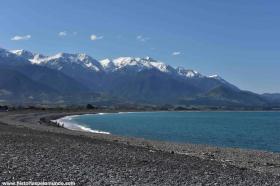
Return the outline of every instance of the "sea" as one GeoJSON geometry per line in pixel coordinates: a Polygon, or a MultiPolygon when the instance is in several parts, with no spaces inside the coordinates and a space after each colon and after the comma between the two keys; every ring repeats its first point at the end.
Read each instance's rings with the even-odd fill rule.
{"type": "Polygon", "coordinates": [[[91,114],[71,116],[67,116],[58,120],[61,123],[67,128],[75,130],[80,130],[97,133],[110,134],[148,139],[154,140],[181,143],[204,144],[222,147],[232,147],[261,150],[275,152],[280,152],[280,112],[122,112],[118,113],[107,113],[91,114]]]}

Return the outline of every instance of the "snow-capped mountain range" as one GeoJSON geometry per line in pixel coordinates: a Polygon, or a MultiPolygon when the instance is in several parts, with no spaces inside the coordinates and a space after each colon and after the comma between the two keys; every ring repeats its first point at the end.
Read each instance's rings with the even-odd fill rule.
{"type": "Polygon", "coordinates": [[[206,76],[194,70],[181,67],[173,67],[161,61],[148,57],[121,57],[114,59],[104,59],[99,61],[88,55],[84,54],[76,54],[60,53],[50,56],[35,53],[24,50],[12,50],[10,51],[0,48],[0,100],[27,101],[62,102],[79,103],[100,101],[109,98],[109,104],[118,100],[136,103],[161,104],[206,105],[222,105],[226,104],[233,105],[247,105],[256,104],[261,105],[267,103],[258,95],[247,91],[243,91],[236,87],[217,75],[206,76]]]}
{"type": "Polygon", "coordinates": [[[98,61],[88,55],[83,53],[75,54],[59,53],[52,56],[47,56],[40,54],[33,53],[25,50],[12,50],[9,52],[16,54],[16,55],[27,59],[33,64],[45,66],[59,70],[62,70],[67,65],[78,65],[82,67],[86,70],[98,72],[115,72],[124,69],[132,70],[138,72],[145,70],[149,70],[153,69],[165,73],[176,74],[188,78],[208,78],[223,79],[217,75],[205,76],[194,70],[183,68],[185,67],[179,67],[175,68],[162,62],[149,57],[139,58],[141,57],[121,57],[114,59],[105,59],[98,61]]]}

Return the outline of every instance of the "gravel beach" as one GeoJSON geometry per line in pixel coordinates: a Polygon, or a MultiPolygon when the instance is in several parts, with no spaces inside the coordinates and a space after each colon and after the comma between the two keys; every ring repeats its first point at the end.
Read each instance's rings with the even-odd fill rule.
{"type": "Polygon", "coordinates": [[[46,181],[67,182],[72,181],[79,185],[280,185],[280,154],[260,151],[245,150],[241,149],[212,147],[205,145],[183,144],[177,144],[116,136],[112,135],[96,134],[78,131],[72,131],[64,128],[52,126],[47,120],[58,118],[67,115],[91,113],[87,111],[43,111],[25,110],[0,113],[0,183],[7,181],[46,181]]]}

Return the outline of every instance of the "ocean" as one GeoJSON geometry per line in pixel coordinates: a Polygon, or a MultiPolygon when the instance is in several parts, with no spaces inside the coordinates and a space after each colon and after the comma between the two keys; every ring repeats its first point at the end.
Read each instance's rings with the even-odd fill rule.
{"type": "Polygon", "coordinates": [[[163,141],[182,143],[205,144],[222,147],[236,147],[240,148],[262,150],[276,152],[280,152],[280,112],[133,112],[129,113],[103,113],[90,115],[70,116],[64,117],[58,121],[64,123],[65,127],[76,130],[82,130],[100,133],[134,137],[163,141]]]}

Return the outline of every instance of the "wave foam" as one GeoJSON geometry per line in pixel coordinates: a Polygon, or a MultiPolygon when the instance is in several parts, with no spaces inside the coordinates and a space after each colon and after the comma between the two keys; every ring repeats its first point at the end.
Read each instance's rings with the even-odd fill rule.
{"type": "Polygon", "coordinates": [[[67,116],[60,118],[56,120],[52,120],[50,121],[55,122],[68,129],[72,130],[83,131],[95,133],[102,134],[111,134],[108,132],[104,131],[94,130],[90,128],[80,124],[73,121],[74,118],[80,116],[78,115],[74,115],[70,116],[67,116]]]}

